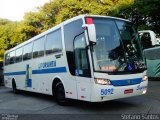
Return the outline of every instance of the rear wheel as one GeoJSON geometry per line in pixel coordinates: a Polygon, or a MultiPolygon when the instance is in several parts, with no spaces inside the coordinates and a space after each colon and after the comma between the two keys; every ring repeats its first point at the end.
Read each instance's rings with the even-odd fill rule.
{"type": "Polygon", "coordinates": [[[55,94],[56,100],[59,105],[63,105],[63,106],[67,104],[67,101],[65,97],[65,91],[63,85],[61,83],[57,83],[55,91],[55,94]]]}
{"type": "Polygon", "coordinates": [[[16,93],[14,94],[18,93],[18,92],[15,81],[12,82],[12,87],[13,93],[16,93]]]}

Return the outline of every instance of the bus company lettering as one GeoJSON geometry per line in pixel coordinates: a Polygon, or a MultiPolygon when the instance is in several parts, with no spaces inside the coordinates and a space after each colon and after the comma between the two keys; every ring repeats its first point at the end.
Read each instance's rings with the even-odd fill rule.
{"type": "Polygon", "coordinates": [[[56,67],[56,61],[50,61],[48,62],[40,63],[38,66],[39,69],[44,69],[49,68],[56,67]]]}
{"type": "Polygon", "coordinates": [[[142,90],[147,88],[147,86],[143,86],[139,85],[137,86],[137,90],[142,90]]]}

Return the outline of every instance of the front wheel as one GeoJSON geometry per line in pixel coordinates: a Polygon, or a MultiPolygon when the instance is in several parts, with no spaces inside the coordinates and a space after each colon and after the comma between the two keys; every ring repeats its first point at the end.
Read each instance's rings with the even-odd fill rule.
{"type": "Polygon", "coordinates": [[[56,100],[59,105],[63,105],[63,106],[67,104],[67,101],[65,97],[65,92],[64,88],[62,84],[57,85],[59,84],[57,84],[55,92],[57,92],[55,94],[56,100]]]}

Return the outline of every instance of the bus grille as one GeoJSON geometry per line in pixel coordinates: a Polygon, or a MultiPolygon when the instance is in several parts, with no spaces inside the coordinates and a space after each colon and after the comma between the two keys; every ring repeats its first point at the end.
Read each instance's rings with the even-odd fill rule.
{"type": "Polygon", "coordinates": [[[111,80],[111,84],[114,86],[125,86],[129,85],[140,84],[142,80],[142,78],[134,78],[136,79],[132,79],[118,80],[111,80]]]}

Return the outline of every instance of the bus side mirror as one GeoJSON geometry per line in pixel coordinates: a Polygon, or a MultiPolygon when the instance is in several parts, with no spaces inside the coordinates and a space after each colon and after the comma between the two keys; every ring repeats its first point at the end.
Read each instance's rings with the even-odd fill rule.
{"type": "Polygon", "coordinates": [[[85,24],[81,26],[83,27],[81,28],[86,29],[86,27],[88,31],[88,35],[90,43],[94,45],[96,44],[96,32],[95,25],[93,24],[85,24]]]}

